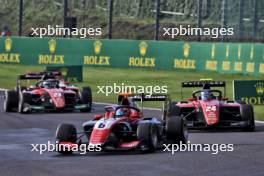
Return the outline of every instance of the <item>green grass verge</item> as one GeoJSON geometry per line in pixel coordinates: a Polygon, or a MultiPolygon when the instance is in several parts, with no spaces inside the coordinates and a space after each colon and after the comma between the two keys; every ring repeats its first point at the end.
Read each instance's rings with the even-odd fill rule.
{"type": "MultiPolygon", "coordinates": [[[[163,85],[168,87],[168,92],[173,100],[181,100],[181,92],[180,85],[182,81],[194,80],[198,80],[201,78],[211,78],[215,80],[222,80],[226,81],[227,85],[227,97],[233,98],[232,81],[235,79],[239,80],[243,80],[262,79],[261,77],[250,76],[235,74],[221,74],[212,72],[208,73],[199,72],[181,71],[163,71],[139,69],[129,69],[107,68],[96,68],[84,67],[84,82],[76,85],[81,86],[88,85],[92,87],[93,93],[94,101],[103,102],[107,102],[112,103],[116,102],[116,95],[112,94],[106,97],[105,94],[98,94],[98,86],[113,86],[115,82],[117,85],[121,85],[123,82],[125,85],[134,86],[132,85],[139,86],[139,85],[146,86],[163,86],[163,85]]],[[[16,76],[19,74],[24,73],[28,71],[39,71],[44,69],[44,67],[37,66],[24,66],[4,65],[0,65],[0,88],[14,88],[16,81],[16,76]]],[[[259,105],[260,106],[254,106],[256,119],[264,120],[264,113],[263,109],[264,107],[259,105]]],[[[189,96],[193,90],[188,88],[183,90],[183,97],[185,98],[189,96]]]]}

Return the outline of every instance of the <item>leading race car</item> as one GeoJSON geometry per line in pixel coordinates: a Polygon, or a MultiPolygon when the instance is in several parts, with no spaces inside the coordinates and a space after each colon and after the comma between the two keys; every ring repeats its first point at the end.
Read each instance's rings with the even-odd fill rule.
{"type": "Polygon", "coordinates": [[[167,111],[168,97],[165,95],[153,95],[149,96],[145,95],[129,95],[129,101],[127,96],[122,96],[123,104],[120,105],[106,106],[104,115],[98,114],[91,120],[90,120],[82,124],[83,132],[77,133],[75,125],[69,124],[60,124],[57,129],[56,134],[57,143],[60,145],[67,145],[66,150],[58,150],[58,152],[63,154],[72,152],[72,148],[84,144],[88,146],[97,146],[99,145],[102,151],[116,149],[137,149],[144,152],[153,152],[167,142],[178,143],[180,142],[185,143],[187,142],[188,134],[187,128],[184,119],[178,116],[168,116],[167,111]],[[143,110],[129,104],[131,99],[134,101],[141,101],[141,103],[148,101],[160,101],[164,102],[164,105],[162,118],[154,117],[147,117],[143,114],[143,110]],[[87,139],[85,143],[81,141],[85,135],[87,139]]]}
{"type": "Polygon", "coordinates": [[[172,102],[169,109],[169,115],[175,115],[184,117],[187,121],[188,128],[193,129],[226,127],[239,128],[245,131],[254,131],[255,127],[253,106],[244,102],[238,100],[236,101],[230,101],[224,97],[226,91],[225,88],[226,85],[224,81],[217,81],[204,80],[200,81],[194,81],[182,82],[182,87],[187,87],[191,88],[196,87],[202,87],[202,89],[193,92],[191,97],[186,101],[172,102]],[[224,95],[222,95],[222,91],[213,89],[210,87],[224,87],[224,95]]]}
{"type": "Polygon", "coordinates": [[[71,85],[63,80],[61,73],[56,71],[46,71],[44,72],[28,73],[23,75],[19,75],[17,79],[17,85],[15,90],[7,90],[5,93],[4,109],[6,113],[7,112],[17,111],[21,113],[28,113],[32,111],[66,111],[79,110],[82,112],[90,112],[92,103],[92,93],[90,87],[83,87],[81,91],[78,87],[76,87],[71,85]],[[36,80],[35,85],[26,86],[22,85],[22,80],[36,80]]]}

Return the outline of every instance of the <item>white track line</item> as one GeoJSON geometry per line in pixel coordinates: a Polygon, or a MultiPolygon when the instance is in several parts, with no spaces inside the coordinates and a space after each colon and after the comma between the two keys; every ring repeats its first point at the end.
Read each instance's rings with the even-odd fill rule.
{"type": "Polygon", "coordinates": [[[264,124],[264,121],[255,120],[256,123],[259,123],[264,124]]]}
{"type": "Polygon", "coordinates": [[[107,103],[97,102],[93,102],[93,104],[103,105],[110,106],[114,105],[116,104],[107,103]]]}

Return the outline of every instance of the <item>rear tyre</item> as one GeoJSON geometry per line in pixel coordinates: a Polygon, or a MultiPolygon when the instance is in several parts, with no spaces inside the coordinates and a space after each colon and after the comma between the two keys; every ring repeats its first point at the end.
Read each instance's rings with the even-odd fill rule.
{"type": "Polygon", "coordinates": [[[168,117],[166,125],[167,135],[167,141],[170,143],[179,144],[180,142],[184,144],[186,144],[188,140],[188,129],[186,123],[186,122],[182,117],[178,116],[170,116],[172,117],[168,117]]]}
{"type": "Polygon", "coordinates": [[[17,109],[18,105],[18,95],[17,91],[13,90],[7,90],[6,92],[5,90],[4,103],[4,111],[7,112],[14,112],[14,109],[17,109]]]}
{"type": "Polygon", "coordinates": [[[25,86],[21,86],[20,88],[20,92],[21,91],[27,90],[27,87],[25,86]]]}
{"type": "Polygon", "coordinates": [[[137,129],[137,135],[141,145],[140,146],[140,150],[143,152],[153,152],[157,149],[158,145],[158,133],[156,125],[148,123],[142,123],[141,125],[140,123],[137,129]]]}
{"type": "Polygon", "coordinates": [[[83,88],[80,94],[81,102],[84,104],[89,105],[89,108],[79,110],[82,112],[89,112],[91,111],[92,103],[92,91],[90,87],[83,87],[83,88]]]}
{"type": "Polygon", "coordinates": [[[177,102],[171,102],[169,106],[168,112],[168,116],[180,116],[180,109],[177,105],[177,102]]]}
{"type": "MultiPolygon", "coordinates": [[[[58,143],[63,142],[70,142],[76,144],[77,138],[77,131],[74,125],[70,124],[61,124],[57,127],[56,134],[56,141],[57,139],[58,143]]],[[[67,154],[71,154],[73,151],[71,149],[67,148],[65,148],[66,150],[61,149],[61,147],[58,147],[58,153],[67,154]]]]}
{"type": "Polygon", "coordinates": [[[118,95],[117,102],[118,105],[122,105],[122,100],[123,102],[124,96],[122,95],[118,95]]]}
{"type": "Polygon", "coordinates": [[[18,112],[22,114],[29,113],[30,113],[31,109],[30,110],[31,98],[31,94],[27,93],[22,93],[21,91],[19,99],[18,112]]]}
{"type": "Polygon", "coordinates": [[[243,105],[242,106],[242,111],[241,113],[243,122],[244,121],[248,121],[248,125],[247,126],[243,128],[243,131],[251,132],[255,131],[255,126],[254,113],[253,106],[249,104],[245,104],[243,105]]]}

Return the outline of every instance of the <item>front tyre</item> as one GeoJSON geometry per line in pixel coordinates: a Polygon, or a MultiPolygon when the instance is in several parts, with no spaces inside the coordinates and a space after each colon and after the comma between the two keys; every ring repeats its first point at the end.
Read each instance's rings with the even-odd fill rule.
{"type": "Polygon", "coordinates": [[[16,110],[18,106],[18,95],[17,91],[13,90],[7,90],[6,92],[5,90],[4,103],[4,111],[7,112],[13,112],[15,108],[16,110]]]}
{"type": "Polygon", "coordinates": [[[254,113],[253,106],[249,104],[245,104],[243,105],[242,106],[242,110],[241,114],[243,122],[244,121],[248,121],[248,125],[247,126],[243,128],[243,131],[251,132],[255,131],[255,126],[254,113]]]}
{"type": "Polygon", "coordinates": [[[81,103],[89,106],[88,108],[82,109],[79,111],[84,112],[89,112],[91,111],[92,103],[92,91],[90,87],[83,87],[82,92],[81,90],[80,95],[81,103]]]}
{"type": "Polygon", "coordinates": [[[19,99],[18,112],[22,114],[29,113],[30,113],[31,109],[30,110],[31,98],[31,94],[24,92],[26,93],[21,92],[20,95],[19,99]]]}
{"type": "MultiPolygon", "coordinates": [[[[62,123],[64,124],[60,124],[57,128],[55,137],[58,142],[58,143],[63,142],[68,142],[76,144],[77,138],[77,131],[75,126],[71,124],[66,124],[62,123]]],[[[65,148],[58,147],[58,153],[67,154],[71,154],[73,151],[69,148],[65,147],[65,148]]]]}
{"type": "Polygon", "coordinates": [[[143,152],[153,152],[157,149],[158,145],[158,135],[157,126],[153,124],[149,123],[142,123],[141,125],[140,123],[137,129],[137,133],[138,139],[140,142],[140,150],[143,152]]]}
{"type": "Polygon", "coordinates": [[[170,143],[174,143],[178,144],[181,143],[186,144],[188,140],[188,130],[186,122],[181,116],[172,116],[168,117],[166,125],[167,137],[167,141],[170,143]]]}

